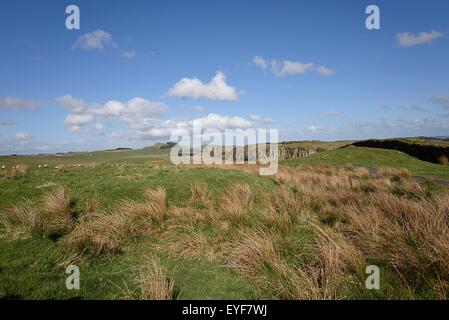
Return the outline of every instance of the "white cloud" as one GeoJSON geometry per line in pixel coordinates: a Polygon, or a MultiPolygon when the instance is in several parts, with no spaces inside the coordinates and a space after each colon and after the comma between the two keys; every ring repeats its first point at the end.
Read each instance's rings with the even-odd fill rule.
{"type": "Polygon", "coordinates": [[[321,66],[316,69],[316,70],[319,74],[327,76],[332,75],[335,73],[335,70],[331,68],[323,67],[325,66],[321,66]]]}
{"type": "Polygon", "coordinates": [[[73,46],[73,48],[79,48],[87,50],[101,50],[107,47],[115,47],[117,46],[113,40],[112,35],[102,30],[98,29],[98,30],[91,32],[86,33],[78,38],[78,39],[73,46]]]}
{"type": "Polygon", "coordinates": [[[249,119],[255,122],[266,124],[270,124],[274,123],[274,120],[270,118],[266,117],[262,117],[262,116],[255,114],[250,114],[249,117],[249,119]]]}
{"type": "Polygon", "coordinates": [[[200,121],[202,130],[210,129],[211,130],[217,130],[223,133],[225,129],[249,129],[252,125],[251,121],[242,117],[221,115],[215,113],[211,113],[206,116],[190,120],[179,120],[173,119],[161,121],[162,120],[148,119],[143,119],[141,123],[139,124],[134,123],[130,130],[126,135],[132,140],[137,139],[149,140],[157,138],[161,138],[168,139],[171,135],[182,134],[184,130],[191,132],[192,130],[193,121],[200,121]]]}
{"type": "Polygon", "coordinates": [[[15,137],[16,140],[25,140],[29,138],[30,137],[26,134],[22,132],[17,132],[14,137],[15,137]]]}
{"type": "Polygon", "coordinates": [[[162,114],[166,111],[167,107],[165,104],[159,102],[155,102],[138,97],[136,97],[130,100],[129,100],[127,104],[127,108],[125,109],[125,113],[132,114],[137,114],[147,116],[158,116],[162,114]]]}
{"type": "Polygon", "coordinates": [[[231,117],[229,116],[223,116],[215,113],[211,113],[204,117],[198,118],[201,122],[202,127],[204,128],[221,130],[228,129],[244,129],[249,128],[253,125],[250,121],[244,118],[236,116],[231,117]]]}
{"type": "Polygon", "coordinates": [[[107,101],[104,105],[94,104],[87,105],[82,99],[78,99],[68,95],[56,99],[56,101],[70,110],[70,114],[65,118],[64,123],[69,125],[69,130],[73,132],[79,132],[84,127],[97,120],[93,127],[100,131],[103,127],[100,121],[114,117],[124,122],[131,123],[138,123],[143,119],[159,116],[165,112],[168,107],[164,104],[159,102],[155,102],[138,97],[136,97],[126,102],[115,101],[113,100],[107,101]]]}
{"type": "Polygon", "coordinates": [[[259,56],[255,56],[252,61],[253,61],[253,63],[260,67],[262,70],[266,70],[268,67],[268,63],[264,58],[259,56]]]}
{"type": "Polygon", "coordinates": [[[91,114],[70,114],[65,118],[64,122],[69,125],[79,127],[83,126],[93,121],[94,120],[94,116],[91,114]]]}
{"type": "Polygon", "coordinates": [[[217,72],[214,78],[207,84],[205,84],[197,78],[183,78],[171,88],[169,90],[168,94],[171,96],[181,98],[208,99],[211,100],[218,100],[233,101],[237,100],[237,93],[235,88],[227,84],[225,75],[221,72],[217,72]]]}
{"type": "Polygon", "coordinates": [[[126,51],[122,53],[121,56],[122,57],[126,59],[131,59],[135,58],[137,54],[136,53],[135,51],[126,51]]]}
{"type": "Polygon", "coordinates": [[[313,68],[314,64],[312,63],[293,62],[293,61],[284,60],[281,67],[278,66],[275,62],[273,65],[273,70],[275,74],[279,76],[292,75],[299,74],[303,74],[307,71],[313,68]]]}
{"type": "Polygon", "coordinates": [[[74,98],[70,95],[65,95],[54,100],[63,106],[67,108],[73,113],[79,113],[83,111],[86,107],[86,105],[83,100],[74,98]]]}
{"type": "Polygon", "coordinates": [[[304,74],[309,71],[314,71],[322,75],[329,76],[335,73],[334,69],[322,66],[315,68],[313,63],[306,63],[295,61],[283,60],[281,63],[276,60],[268,61],[262,57],[256,55],[253,59],[253,63],[260,67],[264,71],[269,68],[274,75],[278,76],[295,75],[300,74],[304,74]]]}
{"type": "Polygon", "coordinates": [[[120,116],[123,113],[126,107],[124,103],[117,101],[108,101],[104,106],[96,108],[92,108],[87,111],[91,113],[102,117],[120,116]]]}
{"type": "Polygon", "coordinates": [[[396,39],[399,46],[404,47],[410,47],[418,45],[427,44],[428,44],[444,35],[442,33],[438,31],[433,30],[430,32],[421,32],[417,34],[413,34],[408,32],[400,33],[396,34],[396,39]]]}
{"type": "Polygon", "coordinates": [[[7,97],[0,98],[0,108],[24,109],[31,109],[39,107],[41,104],[41,102],[34,100],[26,100],[21,98],[9,96],[5,96],[7,97]]]}

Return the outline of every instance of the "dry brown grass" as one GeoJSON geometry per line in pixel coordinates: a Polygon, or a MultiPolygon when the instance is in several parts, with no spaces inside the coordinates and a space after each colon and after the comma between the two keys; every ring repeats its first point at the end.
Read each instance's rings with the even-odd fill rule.
{"type": "Polygon", "coordinates": [[[238,183],[233,183],[228,189],[222,196],[220,199],[220,207],[219,214],[221,218],[234,222],[238,222],[244,220],[248,215],[252,205],[253,201],[253,194],[248,184],[238,183]]]}
{"type": "Polygon", "coordinates": [[[190,260],[196,260],[206,258],[211,261],[216,260],[217,254],[213,245],[206,235],[192,226],[187,225],[177,225],[172,228],[169,233],[162,236],[158,244],[152,247],[156,250],[162,253],[167,253],[174,257],[178,257],[190,260]]]}
{"type": "Polygon", "coordinates": [[[11,168],[10,172],[9,173],[9,177],[15,179],[13,178],[18,178],[23,177],[27,175],[29,169],[27,165],[21,164],[20,164],[11,168]]]}
{"type": "Polygon", "coordinates": [[[176,299],[175,295],[174,286],[174,281],[172,276],[168,276],[166,271],[159,260],[155,258],[151,258],[140,268],[138,278],[138,283],[140,291],[140,298],[144,300],[169,300],[176,299]]]}
{"type": "Polygon", "coordinates": [[[438,162],[443,165],[445,165],[449,164],[449,160],[448,156],[444,155],[443,155],[438,158],[438,162]]]}
{"type": "Polygon", "coordinates": [[[71,233],[64,237],[59,243],[67,248],[80,257],[95,257],[105,253],[116,253],[121,251],[125,245],[137,237],[151,234],[155,229],[154,225],[159,225],[165,218],[167,213],[166,196],[165,190],[159,188],[155,189],[148,189],[144,190],[145,202],[140,202],[128,200],[122,202],[114,212],[109,214],[105,213],[94,213],[85,215],[79,222],[71,233]]]}
{"type": "Polygon", "coordinates": [[[64,237],[59,242],[60,245],[64,246],[80,258],[89,258],[98,256],[104,253],[116,253],[120,252],[129,239],[129,235],[134,231],[124,215],[116,214],[96,214],[94,213],[82,218],[71,233],[64,237]]]}
{"type": "Polygon", "coordinates": [[[207,184],[203,183],[198,183],[198,182],[192,184],[190,189],[192,194],[191,199],[191,204],[199,208],[206,209],[211,209],[213,208],[213,204],[212,197],[208,189],[207,184]]]}
{"type": "Polygon", "coordinates": [[[11,233],[15,231],[24,232],[30,233],[37,230],[41,230],[42,226],[42,215],[38,205],[30,200],[23,200],[20,204],[12,205],[8,211],[4,214],[0,215],[0,224],[2,224],[7,232],[11,233]]]}
{"type": "Polygon", "coordinates": [[[369,204],[365,207],[348,207],[346,212],[351,222],[346,231],[352,237],[354,242],[367,257],[387,263],[415,284],[425,281],[429,276],[447,280],[449,276],[449,194],[430,199],[415,200],[382,193],[373,195],[369,204]]]}
{"type": "Polygon", "coordinates": [[[403,168],[399,169],[388,167],[383,167],[378,170],[378,174],[382,176],[384,176],[397,180],[402,178],[405,179],[409,179],[411,176],[411,172],[407,169],[403,168]]]}
{"type": "Polygon", "coordinates": [[[20,204],[11,206],[7,213],[3,214],[0,222],[4,225],[6,230],[11,231],[15,229],[20,229],[29,233],[36,232],[40,232],[47,236],[56,238],[71,231],[74,225],[76,217],[72,212],[71,203],[63,186],[61,186],[56,189],[46,193],[40,201],[36,202],[25,200],[20,204]]]}

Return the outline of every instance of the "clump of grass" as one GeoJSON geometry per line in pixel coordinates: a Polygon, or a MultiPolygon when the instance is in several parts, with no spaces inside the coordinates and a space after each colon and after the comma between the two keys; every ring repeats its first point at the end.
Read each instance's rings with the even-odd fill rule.
{"type": "Polygon", "coordinates": [[[253,201],[253,194],[248,184],[238,183],[233,183],[228,189],[225,193],[220,199],[220,208],[219,213],[222,218],[228,220],[235,222],[241,221],[247,217],[252,205],[253,201]]]}
{"type": "Polygon", "coordinates": [[[442,164],[443,165],[447,165],[449,164],[449,160],[448,156],[444,155],[440,156],[438,159],[438,163],[442,164]]]}
{"type": "Polygon", "coordinates": [[[26,176],[28,172],[28,166],[23,164],[19,164],[17,165],[12,167],[9,173],[9,177],[13,179],[18,178],[20,178],[26,176]]]}
{"type": "Polygon", "coordinates": [[[388,167],[383,167],[378,170],[379,175],[391,178],[393,180],[400,180],[401,178],[405,179],[409,179],[411,176],[411,172],[407,169],[403,168],[399,169],[388,167]]]}
{"type": "Polygon", "coordinates": [[[73,202],[71,202],[66,194],[65,188],[61,186],[56,189],[45,194],[40,202],[33,202],[29,200],[23,200],[22,204],[13,205],[9,211],[3,215],[0,221],[7,230],[21,229],[29,233],[38,232],[44,235],[55,239],[69,232],[73,229],[76,218],[76,214],[73,211],[73,202]]]}
{"type": "Polygon", "coordinates": [[[414,286],[427,283],[431,279],[447,279],[449,275],[449,223],[448,219],[449,207],[448,203],[449,199],[448,195],[439,196],[434,199],[422,199],[418,201],[389,194],[381,193],[373,196],[367,207],[348,207],[346,212],[350,220],[350,224],[346,231],[352,237],[354,242],[367,257],[390,265],[400,273],[401,277],[409,280],[414,286]]]}
{"type": "Polygon", "coordinates": [[[275,244],[272,235],[262,230],[258,230],[253,232],[247,232],[240,235],[238,240],[233,243],[228,260],[228,264],[230,267],[235,269],[243,275],[263,285],[270,285],[265,281],[267,280],[263,273],[266,269],[274,269],[280,263],[278,255],[275,248],[275,244]]]}
{"type": "Polygon", "coordinates": [[[104,253],[117,253],[121,252],[124,246],[134,239],[140,236],[149,234],[154,231],[154,226],[159,224],[165,219],[167,208],[165,190],[161,188],[144,190],[145,202],[140,202],[128,200],[120,203],[117,209],[111,213],[98,213],[88,214],[81,219],[72,232],[63,238],[59,243],[80,257],[92,258],[100,255],[104,253]]]}
{"type": "Polygon", "coordinates": [[[133,233],[133,227],[126,218],[126,216],[119,214],[96,214],[94,213],[82,218],[72,232],[61,239],[58,243],[68,249],[80,258],[93,258],[105,253],[119,253],[128,240],[129,235],[133,233]]]}
{"type": "Polygon", "coordinates": [[[159,260],[155,258],[150,258],[146,263],[139,271],[138,279],[138,283],[140,291],[140,298],[144,300],[171,300],[176,299],[175,290],[175,283],[172,276],[167,275],[166,269],[164,268],[159,260]]]}
{"type": "Polygon", "coordinates": [[[22,202],[16,205],[12,205],[8,212],[0,215],[0,224],[4,226],[5,230],[9,233],[11,233],[15,231],[31,233],[37,230],[41,230],[42,226],[42,214],[40,210],[39,206],[30,200],[23,200],[22,202]]]}
{"type": "Polygon", "coordinates": [[[215,259],[215,251],[213,247],[209,242],[208,237],[203,233],[192,226],[179,225],[174,227],[169,234],[162,237],[159,244],[155,245],[155,249],[161,252],[168,253],[174,257],[178,257],[189,260],[197,260],[206,257],[211,261],[215,259]]]}
{"type": "Polygon", "coordinates": [[[196,182],[198,183],[193,183],[190,188],[192,196],[191,197],[191,204],[201,209],[211,209],[213,206],[212,197],[207,187],[207,184],[203,183],[200,183],[196,182]]]}

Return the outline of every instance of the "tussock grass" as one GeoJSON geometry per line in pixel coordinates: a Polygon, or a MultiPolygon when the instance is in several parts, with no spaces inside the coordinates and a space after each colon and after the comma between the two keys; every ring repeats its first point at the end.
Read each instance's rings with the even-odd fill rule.
{"type": "Polygon", "coordinates": [[[175,291],[174,289],[175,283],[173,277],[168,275],[166,270],[158,259],[153,257],[148,259],[142,267],[140,268],[137,281],[139,286],[140,294],[140,298],[144,300],[171,300],[176,299],[175,291]]]}
{"type": "Polygon", "coordinates": [[[59,243],[80,257],[86,257],[90,258],[98,256],[104,253],[118,253],[122,251],[123,247],[136,238],[143,235],[147,235],[153,232],[155,225],[159,225],[165,219],[167,210],[165,189],[160,188],[155,189],[145,189],[143,193],[146,201],[142,202],[128,200],[121,202],[115,210],[111,213],[96,213],[88,214],[81,219],[72,232],[63,238],[59,243]]]}
{"type": "Polygon", "coordinates": [[[29,170],[29,166],[23,164],[19,164],[15,166],[11,168],[11,169],[8,176],[13,179],[18,178],[20,178],[26,176],[29,170]]]}
{"type": "Polygon", "coordinates": [[[220,199],[220,207],[219,214],[222,219],[228,220],[232,222],[240,222],[245,219],[248,215],[252,205],[254,196],[248,184],[238,183],[233,183],[228,189],[220,199]]]}
{"type": "MultiPolygon", "coordinates": [[[[141,195],[116,202],[105,212],[99,212],[99,201],[95,198],[87,202],[77,220],[73,203],[62,187],[45,194],[39,201],[25,200],[13,206],[0,220],[7,233],[18,230],[31,234],[37,231],[47,235],[56,233],[64,236],[56,243],[72,254],[70,259],[95,258],[104,254],[117,254],[137,246],[159,257],[168,257],[172,261],[197,265],[204,263],[235,271],[227,271],[255,286],[259,297],[277,299],[344,299],[356,297],[402,297],[398,290],[406,290],[409,297],[431,294],[446,299],[449,295],[449,193],[429,196],[426,192],[426,186],[413,179],[407,170],[383,168],[378,172],[370,172],[365,168],[317,166],[289,168],[281,166],[274,177],[256,181],[271,187],[251,187],[245,182],[234,182],[219,194],[210,192],[205,182],[189,181],[180,201],[168,204],[165,190],[161,188],[143,190],[141,195]],[[366,293],[364,285],[366,265],[376,264],[389,272],[388,277],[382,272],[381,291],[366,293]]],[[[134,270],[137,276],[137,299],[176,299],[173,276],[168,275],[160,260],[153,257],[134,270]]],[[[255,167],[242,166],[242,171],[258,173],[255,167]]],[[[252,181],[245,175],[245,181],[252,181]]]]}
{"type": "Polygon", "coordinates": [[[389,194],[382,193],[373,195],[370,209],[354,207],[347,208],[347,213],[351,220],[351,224],[348,228],[347,232],[352,235],[357,246],[370,258],[385,262],[392,266],[412,282],[420,281],[425,282],[430,278],[449,279],[449,198],[447,194],[431,199],[423,199],[418,201],[389,194]]]}
{"type": "Polygon", "coordinates": [[[6,230],[11,231],[15,229],[21,230],[29,233],[38,232],[52,238],[57,238],[69,232],[73,229],[75,221],[77,217],[72,208],[73,203],[69,199],[64,188],[61,186],[54,190],[46,193],[40,201],[36,202],[25,200],[21,203],[16,205],[12,205],[9,211],[0,218],[0,223],[3,224],[6,230]]]}
{"type": "Polygon", "coordinates": [[[192,195],[190,200],[192,205],[199,208],[206,209],[211,209],[213,206],[212,197],[208,189],[207,184],[198,182],[192,184],[190,189],[192,195]]]}

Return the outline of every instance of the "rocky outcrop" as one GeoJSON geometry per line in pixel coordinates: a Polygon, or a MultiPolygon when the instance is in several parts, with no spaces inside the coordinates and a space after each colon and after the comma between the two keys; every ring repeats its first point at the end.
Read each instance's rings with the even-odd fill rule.
{"type": "Polygon", "coordinates": [[[298,147],[292,147],[284,146],[286,147],[281,147],[279,150],[279,160],[285,160],[302,157],[308,156],[317,152],[317,151],[309,149],[306,149],[298,147]]]}

